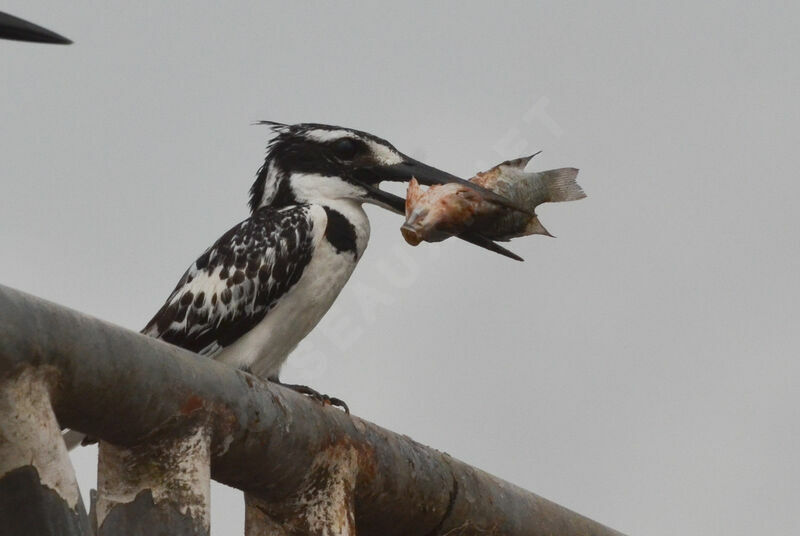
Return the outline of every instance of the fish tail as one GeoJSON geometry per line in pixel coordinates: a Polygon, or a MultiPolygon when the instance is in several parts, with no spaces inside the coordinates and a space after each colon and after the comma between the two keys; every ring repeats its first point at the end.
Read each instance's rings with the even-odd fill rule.
{"type": "Polygon", "coordinates": [[[547,191],[547,202],[561,202],[581,199],[587,197],[581,186],[577,184],[576,180],[579,170],[575,168],[561,168],[558,169],[540,172],[541,180],[547,191]]]}
{"type": "Polygon", "coordinates": [[[536,234],[552,237],[554,237],[542,224],[538,218],[538,216],[534,216],[527,224],[524,230],[519,236],[524,236],[536,234]]]}

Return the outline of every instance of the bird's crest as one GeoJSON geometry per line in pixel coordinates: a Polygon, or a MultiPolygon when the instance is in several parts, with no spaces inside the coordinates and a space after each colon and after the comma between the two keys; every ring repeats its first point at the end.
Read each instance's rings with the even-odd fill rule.
{"type": "Polygon", "coordinates": [[[278,122],[267,120],[260,120],[253,123],[253,125],[264,125],[269,126],[272,131],[277,133],[281,133],[285,132],[290,129],[290,125],[278,122]]]}

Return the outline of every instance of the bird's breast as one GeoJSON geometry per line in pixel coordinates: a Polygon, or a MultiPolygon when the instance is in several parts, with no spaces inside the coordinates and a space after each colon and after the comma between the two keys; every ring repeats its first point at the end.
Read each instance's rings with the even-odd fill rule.
{"type": "Polygon", "coordinates": [[[369,234],[369,222],[361,207],[338,206],[312,207],[312,211],[322,216],[322,209],[327,216],[327,224],[324,229],[314,229],[320,234],[310,260],[298,282],[281,298],[261,322],[239,340],[220,354],[220,359],[235,366],[248,366],[258,377],[275,377],[288,356],[298,343],[309,334],[329,309],[349,279],[368,242],[369,234]]]}

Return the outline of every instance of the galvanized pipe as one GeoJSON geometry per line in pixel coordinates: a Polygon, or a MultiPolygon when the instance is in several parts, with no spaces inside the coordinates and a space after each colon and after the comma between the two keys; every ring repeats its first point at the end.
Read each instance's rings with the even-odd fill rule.
{"type": "Polygon", "coordinates": [[[0,285],[0,379],[27,367],[50,367],[57,376],[52,392],[54,409],[62,426],[73,428],[128,450],[159,440],[201,417],[209,425],[212,478],[249,493],[248,520],[256,532],[259,519],[276,524],[288,535],[333,533],[331,527],[341,527],[344,535],[354,527],[360,536],[490,534],[543,536],[553,534],[611,536],[620,533],[414,441],[330,407],[324,407],[296,393],[180,349],[0,285]],[[336,501],[320,500],[335,495],[336,501]]]}

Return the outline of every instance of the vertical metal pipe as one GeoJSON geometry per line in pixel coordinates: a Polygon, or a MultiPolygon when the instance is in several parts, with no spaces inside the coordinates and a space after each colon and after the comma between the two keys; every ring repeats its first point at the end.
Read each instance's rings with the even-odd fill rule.
{"type": "Polygon", "coordinates": [[[170,436],[147,442],[134,448],[121,448],[102,441],[99,447],[97,517],[98,536],[115,536],[121,534],[132,536],[150,536],[156,534],[169,534],[173,536],[207,536],[210,530],[209,508],[210,502],[210,434],[206,425],[197,424],[171,431],[170,436]]]}
{"type": "Polygon", "coordinates": [[[5,536],[54,535],[77,536],[90,534],[89,525],[73,469],[55,416],[53,412],[43,370],[30,367],[0,381],[0,532],[5,536]]]}
{"type": "Polygon", "coordinates": [[[270,518],[266,511],[263,501],[250,494],[245,493],[245,536],[289,536],[289,534],[282,525],[270,518]]]}
{"type": "Polygon", "coordinates": [[[348,444],[334,444],[316,456],[307,474],[303,484],[296,493],[279,501],[269,502],[250,495],[245,496],[246,512],[245,536],[282,536],[298,534],[313,536],[355,536],[354,490],[359,470],[358,450],[348,444]]]}

